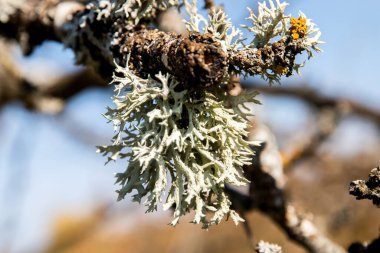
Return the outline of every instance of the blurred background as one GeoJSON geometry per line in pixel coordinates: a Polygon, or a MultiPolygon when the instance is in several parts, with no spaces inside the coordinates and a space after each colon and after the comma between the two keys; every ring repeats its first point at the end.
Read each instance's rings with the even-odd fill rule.
{"type": "MultiPolygon", "coordinates": [[[[112,87],[105,87],[103,81],[87,70],[74,64],[73,52],[54,42],[47,42],[35,50],[31,56],[23,57],[17,45],[6,45],[1,41],[0,66],[0,184],[0,252],[89,252],[136,253],[156,251],[165,252],[252,252],[241,225],[236,227],[229,220],[205,232],[185,219],[175,228],[165,225],[171,221],[170,212],[145,213],[144,206],[131,203],[129,198],[121,202],[116,202],[114,173],[124,170],[128,162],[123,160],[103,166],[107,159],[96,153],[96,146],[109,144],[114,129],[101,115],[111,103],[112,87]],[[36,101],[25,102],[8,94],[14,92],[12,75],[16,71],[26,81],[49,90],[52,84],[75,82],[79,88],[86,85],[82,82],[91,82],[91,87],[73,95],[69,91],[58,99],[39,100],[37,110],[29,109],[36,101]]],[[[312,216],[317,226],[331,238],[346,248],[351,242],[374,239],[379,233],[380,219],[377,209],[368,201],[358,201],[348,194],[349,181],[366,177],[371,169],[380,165],[380,120],[376,115],[380,115],[380,83],[378,71],[380,28],[378,13],[380,2],[376,0],[358,1],[324,0],[290,1],[288,12],[297,17],[300,9],[318,25],[322,32],[323,52],[307,62],[300,76],[282,79],[281,86],[275,85],[272,92],[261,80],[254,78],[244,81],[245,88],[255,88],[261,91],[260,99],[263,105],[254,105],[255,121],[267,124],[275,135],[283,155],[293,157],[302,149],[309,148],[308,153],[294,159],[287,168],[287,193],[293,204],[312,216]],[[334,104],[321,104],[307,96],[287,94],[282,89],[311,92],[315,97],[334,101],[334,104]]],[[[266,240],[283,246],[284,252],[306,252],[288,240],[282,231],[263,214],[254,211],[248,216],[256,240],[266,240]]],[[[248,15],[247,6],[256,9],[257,1],[240,0],[236,1],[214,1],[223,5],[234,24],[248,24],[245,19],[248,15]]]]}

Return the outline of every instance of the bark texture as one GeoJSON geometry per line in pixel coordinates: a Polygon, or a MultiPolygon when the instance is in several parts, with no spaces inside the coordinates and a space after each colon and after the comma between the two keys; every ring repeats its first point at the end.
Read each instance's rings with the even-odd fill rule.
{"type": "Polygon", "coordinates": [[[306,49],[301,40],[284,39],[259,49],[246,49],[238,51],[224,51],[222,45],[209,35],[193,34],[176,34],[172,32],[164,32],[147,28],[147,23],[143,22],[134,27],[125,20],[119,19],[115,20],[112,16],[99,18],[95,4],[84,5],[76,1],[61,2],[53,0],[32,0],[21,6],[4,22],[0,22],[0,34],[21,44],[26,54],[30,53],[34,47],[46,40],[55,40],[63,43],[75,51],[77,62],[95,67],[102,76],[110,77],[114,68],[114,62],[125,66],[127,56],[131,55],[132,68],[144,74],[155,74],[159,72],[168,72],[182,80],[203,85],[210,85],[221,81],[231,69],[240,72],[245,72],[251,75],[261,74],[265,71],[271,70],[275,72],[281,67],[283,74],[291,75],[295,56],[306,49]]]}
{"type": "Polygon", "coordinates": [[[370,172],[368,180],[358,180],[351,182],[349,191],[351,195],[356,196],[357,199],[367,199],[372,200],[373,204],[377,206],[378,207],[380,207],[380,167],[376,167],[378,168],[375,168],[370,172]]]}

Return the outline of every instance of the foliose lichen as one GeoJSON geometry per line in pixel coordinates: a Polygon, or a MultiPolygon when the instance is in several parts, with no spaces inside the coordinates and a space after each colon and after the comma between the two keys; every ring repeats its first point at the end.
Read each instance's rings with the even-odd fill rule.
{"type": "Polygon", "coordinates": [[[182,0],[116,0],[115,3],[116,12],[124,16],[128,19],[134,24],[138,24],[142,18],[146,18],[151,19],[156,17],[159,11],[165,10],[171,7],[178,7],[182,0]]]}
{"type": "MultiPolygon", "coordinates": [[[[193,222],[202,224],[204,228],[217,224],[226,216],[231,218],[236,223],[244,220],[231,208],[231,201],[225,191],[226,185],[242,186],[248,183],[244,176],[243,166],[251,163],[254,154],[250,146],[258,143],[246,141],[251,113],[246,104],[258,103],[255,92],[248,93],[244,92],[237,96],[230,95],[228,91],[229,82],[232,76],[245,73],[238,67],[230,66],[223,76],[208,85],[196,83],[196,79],[186,81],[172,74],[159,71],[155,73],[139,73],[139,68],[129,68],[137,63],[128,62],[122,66],[116,65],[112,83],[115,87],[114,108],[109,108],[105,116],[114,125],[116,133],[111,145],[99,147],[99,152],[108,157],[108,161],[124,158],[128,159],[128,165],[125,171],[117,174],[119,201],[129,194],[133,194],[133,200],[145,203],[148,212],[155,211],[161,203],[164,209],[174,210],[172,225],[176,225],[181,217],[190,212],[194,212],[193,222]]],[[[189,18],[185,23],[191,36],[184,39],[180,36],[172,41],[180,43],[186,39],[207,37],[221,47],[227,60],[225,64],[233,64],[233,60],[227,58],[234,57],[246,62],[240,64],[241,68],[248,67],[247,73],[257,73],[270,82],[278,81],[282,75],[291,75],[293,69],[297,69],[303,65],[295,63],[295,55],[305,50],[312,56],[311,50],[318,50],[320,32],[301,12],[297,22],[284,14],[286,3],[269,1],[269,7],[264,3],[260,3],[257,15],[250,9],[251,26],[244,26],[248,31],[255,34],[253,41],[247,44],[243,43],[243,33],[233,25],[221,8],[211,8],[208,19],[199,14],[196,0],[183,2],[189,18]],[[256,61],[260,66],[250,66],[256,61]]],[[[152,20],[159,10],[180,5],[178,0],[137,0],[125,1],[117,0],[111,2],[111,7],[105,4],[100,16],[109,17],[108,10],[113,10],[112,16],[120,15],[133,24],[138,24],[144,20],[152,20]]],[[[209,59],[205,53],[202,57],[206,71],[209,59]]],[[[168,58],[162,54],[161,59],[168,58]]]]}
{"type": "Polygon", "coordinates": [[[99,147],[99,151],[106,155],[110,153],[109,160],[115,160],[119,157],[129,159],[129,163],[125,172],[116,174],[117,181],[121,186],[118,199],[122,199],[128,194],[135,190],[134,201],[141,202],[143,197],[148,197],[145,201],[149,212],[157,210],[158,204],[163,203],[165,209],[174,208],[174,219],[171,224],[176,226],[180,217],[193,210],[195,211],[193,223],[202,223],[205,228],[210,225],[219,223],[226,214],[236,223],[242,220],[236,212],[230,209],[231,203],[224,190],[226,184],[241,186],[249,182],[243,176],[242,166],[250,164],[253,152],[248,145],[253,144],[245,139],[249,124],[247,118],[250,114],[243,104],[247,102],[259,103],[254,98],[256,94],[247,95],[243,98],[229,96],[223,86],[214,86],[211,90],[184,89],[181,84],[169,75],[158,74],[154,77],[143,79],[135,75],[126,67],[117,66],[113,82],[115,89],[114,101],[117,107],[109,110],[105,115],[114,125],[117,132],[113,139],[113,144],[105,147],[99,147]],[[207,219],[207,211],[214,214],[211,219],[207,219]]]}

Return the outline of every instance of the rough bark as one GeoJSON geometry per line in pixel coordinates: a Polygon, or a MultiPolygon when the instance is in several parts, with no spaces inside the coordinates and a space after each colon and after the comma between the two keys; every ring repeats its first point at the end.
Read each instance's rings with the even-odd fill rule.
{"type": "Polygon", "coordinates": [[[380,167],[376,167],[378,168],[375,168],[370,172],[368,180],[358,180],[351,182],[349,190],[351,195],[356,196],[356,199],[360,200],[363,199],[367,199],[372,200],[373,204],[377,206],[378,207],[380,207],[380,167]]]}
{"type": "Polygon", "coordinates": [[[148,73],[150,74],[157,73],[157,70],[170,73],[179,79],[190,82],[210,85],[221,80],[227,73],[227,55],[221,48],[220,43],[214,41],[210,35],[193,34],[188,36],[179,35],[174,33],[164,32],[156,30],[147,30],[146,29],[124,36],[118,44],[113,47],[113,52],[120,55],[124,63],[126,60],[126,56],[130,54],[132,66],[140,73],[148,73]]]}
{"type": "Polygon", "coordinates": [[[268,70],[274,71],[277,66],[286,67],[286,75],[291,75],[295,55],[301,53],[305,48],[299,40],[284,39],[262,48],[225,52],[222,46],[208,35],[193,34],[185,35],[178,35],[173,33],[147,29],[145,25],[132,26],[124,20],[115,20],[110,17],[99,19],[94,12],[95,8],[93,4],[83,5],[75,1],[63,2],[52,0],[34,0],[18,7],[13,14],[9,15],[8,21],[0,23],[0,35],[18,41],[24,49],[24,53],[30,53],[34,47],[46,40],[58,40],[74,50],[78,63],[94,66],[103,77],[110,77],[114,68],[114,62],[125,65],[128,54],[132,55],[131,63],[135,69],[147,74],[162,72],[169,72],[181,80],[190,80],[190,83],[211,84],[218,82],[227,75],[229,70],[244,71],[251,75],[260,74],[268,70]]]}
{"type": "Polygon", "coordinates": [[[255,75],[264,73],[266,71],[271,70],[275,72],[277,66],[287,67],[286,75],[289,76],[293,73],[293,67],[296,55],[301,53],[306,49],[302,44],[301,40],[292,40],[289,38],[286,39],[282,39],[279,41],[272,44],[267,45],[261,48],[257,48],[248,50],[237,51],[230,55],[230,64],[240,70],[244,71],[251,75],[255,75]]]}
{"type": "Polygon", "coordinates": [[[301,213],[288,202],[283,189],[285,180],[285,176],[283,170],[279,157],[280,156],[273,136],[265,127],[261,126],[254,131],[253,139],[263,141],[262,145],[253,147],[256,152],[252,165],[245,168],[247,178],[251,181],[249,195],[246,196],[230,189],[231,194],[234,206],[240,207],[240,211],[248,211],[256,208],[268,216],[283,229],[290,239],[296,242],[312,253],[347,253],[344,249],[335,243],[320,232],[310,219],[301,213]]]}

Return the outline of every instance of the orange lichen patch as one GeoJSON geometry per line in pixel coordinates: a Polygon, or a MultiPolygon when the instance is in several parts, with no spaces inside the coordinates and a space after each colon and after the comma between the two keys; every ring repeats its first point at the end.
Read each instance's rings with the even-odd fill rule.
{"type": "Polygon", "coordinates": [[[284,75],[288,73],[288,68],[284,66],[278,65],[274,68],[274,71],[275,73],[280,75],[284,75]]]}
{"type": "Polygon", "coordinates": [[[291,18],[290,23],[291,24],[290,31],[293,38],[294,39],[296,39],[303,38],[307,32],[308,28],[307,24],[305,23],[307,22],[306,18],[301,18],[300,16],[297,20],[297,18],[291,18]]]}

